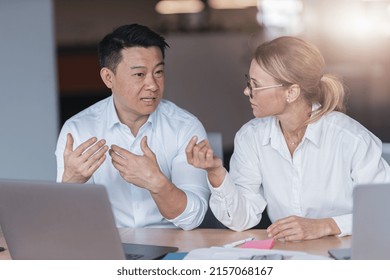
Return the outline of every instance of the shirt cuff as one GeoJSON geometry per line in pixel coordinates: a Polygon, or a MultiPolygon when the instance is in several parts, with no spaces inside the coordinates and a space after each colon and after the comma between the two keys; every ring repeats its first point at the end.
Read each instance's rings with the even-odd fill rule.
{"type": "Polygon", "coordinates": [[[236,191],[236,187],[228,172],[226,172],[225,178],[220,186],[216,188],[212,186],[207,176],[207,182],[212,195],[219,200],[221,200],[232,194],[236,191]]]}
{"type": "MultiPolygon", "coordinates": [[[[198,226],[199,226],[203,219],[204,218],[200,219],[201,215],[199,215],[199,212],[203,205],[198,205],[203,203],[200,203],[202,202],[196,203],[199,199],[196,195],[190,192],[185,192],[185,193],[187,197],[187,204],[185,210],[179,215],[173,219],[167,219],[168,221],[181,228],[184,230],[189,230],[193,229],[198,226]]],[[[202,212],[206,213],[207,208],[202,212]]]]}
{"type": "Polygon", "coordinates": [[[333,217],[333,218],[339,228],[341,233],[338,235],[336,236],[341,237],[353,234],[352,233],[352,214],[349,214],[340,216],[333,217]]]}

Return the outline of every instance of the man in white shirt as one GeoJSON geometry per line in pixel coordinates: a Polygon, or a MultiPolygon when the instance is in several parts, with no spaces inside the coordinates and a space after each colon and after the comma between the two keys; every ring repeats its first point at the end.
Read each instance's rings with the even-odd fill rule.
{"type": "Polygon", "coordinates": [[[98,183],[106,186],[118,227],[178,227],[188,230],[195,228],[202,222],[207,209],[209,194],[205,172],[188,164],[186,159],[185,148],[194,133],[201,139],[206,139],[205,129],[196,117],[166,100],[162,99],[164,90],[164,57],[167,44],[164,38],[143,25],[133,24],[121,26],[103,38],[99,45],[99,60],[101,67],[100,75],[107,87],[111,89],[112,95],[77,114],[65,122],[59,136],[56,152],[57,162],[57,181],[75,183],[98,183]]]}

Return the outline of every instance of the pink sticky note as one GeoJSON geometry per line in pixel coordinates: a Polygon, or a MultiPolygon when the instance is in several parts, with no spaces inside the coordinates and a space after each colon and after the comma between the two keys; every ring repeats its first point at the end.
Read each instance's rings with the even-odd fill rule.
{"type": "Polygon", "coordinates": [[[245,243],[240,247],[242,248],[247,248],[264,249],[272,249],[274,245],[274,239],[268,239],[266,240],[257,240],[249,241],[245,243]]]}

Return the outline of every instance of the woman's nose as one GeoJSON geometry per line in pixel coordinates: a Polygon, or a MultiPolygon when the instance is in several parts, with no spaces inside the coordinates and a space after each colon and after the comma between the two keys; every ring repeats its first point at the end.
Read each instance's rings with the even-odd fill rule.
{"type": "Polygon", "coordinates": [[[248,87],[245,87],[243,92],[245,96],[251,97],[250,90],[248,87]]]}

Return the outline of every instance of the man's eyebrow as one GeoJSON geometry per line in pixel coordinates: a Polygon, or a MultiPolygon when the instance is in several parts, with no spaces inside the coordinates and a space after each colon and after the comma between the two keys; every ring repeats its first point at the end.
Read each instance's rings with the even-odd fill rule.
{"type": "MultiPolygon", "coordinates": [[[[130,69],[135,69],[146,68],[146,66],[131,66],[130,69]]],[[[163,61],[158,63],[157,63],[155,67],[162,66],[160,65],[165,65],[165,62],[163,61]]]]}
{"type": "MultiPolygon", "coordinates": [[[[130,66],[130,69],[135,69],[146,68],[146,66],[138,65],[134,65],[136,66],[130,66]]],[[[162,61],[158,63],[157,63],[155,67],[162,66],[160,65],[165,65],[165,63],[166,62],[162,61]]]]}
{"type": "Polygon", "coordinates": [[[144,66],[131,66],[130,69],[136,69],[143,68],[147,68],[144,66]]]}

